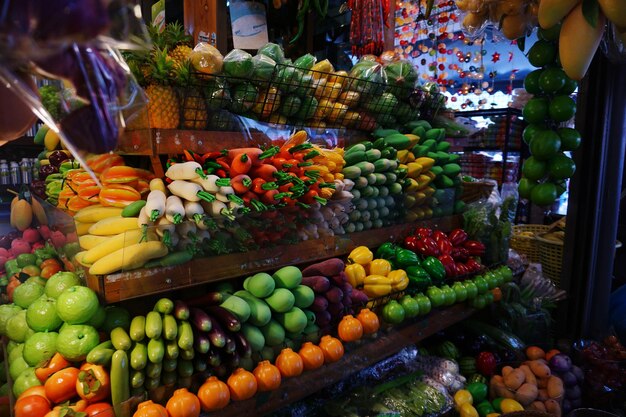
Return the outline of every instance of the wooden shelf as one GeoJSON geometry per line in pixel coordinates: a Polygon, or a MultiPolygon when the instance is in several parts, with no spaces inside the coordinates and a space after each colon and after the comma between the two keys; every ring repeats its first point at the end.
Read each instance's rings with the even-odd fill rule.
{"type": "Polygon", "coordinates": [[[394,241],[403,238],[416,227],[429,227],[450,230],[461,226],[462,219],[459,215],[426,220],[410,224],[405,224],[344,235],[306,241],[291,245],[270,247],[248,252],[195,259],[185,264],[172,267],[145,269],[123,272],[102,276],[86,276],[88,286],[98,293],[103,302],[113,303],[135,298],[153,295],[197,285],[240,277],[262,271],[274,270],[286,265],[299,265],[333,257],[346,256],[354,247],[363,245],[372,248],[379,247],[383,242],[394,241]]]}
{"type": "Polygon", "coordinates": [[[234,416],[263,416],[278,410],[294,402],[298,401],[340,381],[359,371],[368,367],[396,353],[407,346],[413,344],[471,316],[475,310],[468,307],[464,304],[458,304],[445,309],[433,311],[431,314],[401,328],[393,328],[386,333],[381,331],[377,339],[358,345],[348,345],[348,351],[341,360],[335,363],[325,365],[316,370],[306,372],[295,378],[285,380],[279,389],[268,394],[260,394],[249,400],[232,403],[224,409],[207,415],[225,417],[234,416]]]}

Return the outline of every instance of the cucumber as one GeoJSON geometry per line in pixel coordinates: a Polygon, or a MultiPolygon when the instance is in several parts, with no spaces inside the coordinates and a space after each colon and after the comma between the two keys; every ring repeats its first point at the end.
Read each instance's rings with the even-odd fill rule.
{"type": "Polygon", "coordinates": [[[155,304],[154,308],[153,310],[162,314],[172,314],[174,307],[174,302],[171,300],[167,298],[160,298],[155,304]]]}
{"type": "Polygon", "coordinates": [[[164,357],[165,353],[165,345],[163,339],[152,339],[148,342],[147,349],[148,358],[151,363],[161,363],[164,357]]]}
{"type": "Polygon", "coordinates": [[[188,250],[179,250],[181,251],[172,252],[168,254],[163,257],[158,259],[158,265],[163,267],[180,265],[190,261],[193,257],[193,253],[188,250]]]}
{"type": "Polygon", "coordinates": [[[130,397],[130,373],[128,357],[124,350],[117,350],[112,356],[110,373],[111,389],[111,405],[113,406],[116,417],[131,417],[130,408],[125,403],[130,397]]]}
{"type": "Polygon", "coordinates": [[[491,325],[474,320],[468,319],[462,321],[462,326],[475,335],[486,335],[504,347],[514,351],[523,352],[525,348],[524,342],[516,336],[512,334],[499,329],[491,325]]]}
{"type": "Polygon", "coordinates": [[[379,160],[381,157],[381,151],[377,149],[372,149],[365,152],[366,160],[369,162],[373,162],[379,160]]]}
{"type": "Polygon", "coordinates": [[[142,341],[145,337],[145,316],[140,315],[133,318],[131,322],[129,331],[129,335],[132,341],[137,342],[142,341]]]}
{"type": "Polygon", "coordinates": [[[146,322],[145,335],[149,338],[153,339],[157,339],[161,337],[162,332],[163,328],[162,325],[162,319],[160,314],[155,311],[150,311],[146,316],[146,322]]]}
{"type": "Polygon", "coordinates": [[[347,166],[342,169],[342,174],[343,174],[345,178],[354,180],[360,176],[361,176],[361,171],[358,167],[354,166],[347,166]]]}
{"type": "Polygon", "coordinates": [[[185,350],[189,350],[193,348],[193,331],[190,323],[186,321],[183,321],[179,323],[178,333],[178,337],[177,342],[180,349],[185,350]]]}
{"type": "Polygon", "coordinates": [[[160,363],[150,363],[146,366],[145,373],[146,377],[149,378],[159,378],[161,374],[162,370],[162,363],[158,362],[160,363]]]}
{"type": "Polygon", "coordinates": [[[165,340],[171,341],[176,340],[178,330],[178,326],[176,320],[173,315],[168,314],[163,315],[162,325],[163,329],[162,333],[165,340]]]}
{"type": "Polygon", "coordinates": [[[147,346],[139,341],[134,347],[130,353],[130,364],[131,368],[138,371],[143,370],[146,366],[148,362],[147,346]]]}
{"type": "Polygon", "coordinates": [[[86,357],[86,361],[93,364],[109,366],[111,362],[112,357],[115,352],[112,342],[109,340],[98,345],[91,350],[86,357]]]}
{"type": "Polygon", "coordinates": [[[110,338],[114,348],[117,350],[121,350],[126,351],[130,349],[132,345],[132,342],[128,334],[125,329],[121,327],[117,327],[110,332],[110,338]]]}
{"type": "Polygon", "coordinates": [[[176,341],[168,341],[166,344],[164,358],[169,359],[177,359],[179,355],[179,349],[178,345],[176,341]]]}
{"type": "Polygon", "coordinates": [[[374,169],[376,173],[385,172],[389,170],[390,170],[391,164],[390,160],[388,159],[379,159],[374,162],[374,169]]]}
{"type": "Polygon", "coordinates": [[[402,150],[406,149],[410,146],[411,142],[409,138],[403,134],[397,133],[384,137],[386,146],[390,146],[397,150],[402,150]]]}
{"type": "Polygon", "coordinates": [[[356,151],[354,152],[348,153],[344,155],[344,159],[345,161],[347,166],[351,166],[354,165],[359,162],[365,161],[367,158],[367,156],[365,151],[356,151]]]}
{"type": "Polygon", "coordinates": [[[143,386],[145,381],[145,376],[143,372],[139,370],[133,370],[135,371],[131,372],[130,378],[131,378],[130,384],[132,388],[139,388],[143,386]]]}
{"type": "Polygon", "coordinates": [[[362,144],[365,148],[366,151],[373,149],[373,142],[369,141],[366,141],[362,142],[362,144]]]}
{"type": "Polygon", "coordinates": [[[121,213],[122,218],[123,217],[138,217],[141,210],[146,204],[146,200],[138,200],[134,202],[125,207],[124,208],[121,213]]]}
{"type": "Polygon", "coordinates": [[[386,158],[391,160],[395,160],[397,157],[397,151],[395,148],[387,146],[381,152],[381,156],[382,158],[386,158]]]}
{"type": "Polygon", "coordinates": [[[360,175],[364,176],[370,174],[374,172],[375,168],[374,164],[367,162],[363,161],[365,162],[359,162],[354,166],[360,170],[360,175]]]}

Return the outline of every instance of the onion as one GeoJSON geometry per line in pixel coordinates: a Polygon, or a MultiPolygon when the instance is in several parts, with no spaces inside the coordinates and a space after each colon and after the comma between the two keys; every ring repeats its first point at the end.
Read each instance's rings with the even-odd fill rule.
{"type": "Polygon", "coordinates": [[[553,371],[560,372],[565,372],[569,371],[572,366],[571,360],[568,355],[562,354],[557,354],[552,357],[549,362],[549,366],[553,371]]]}

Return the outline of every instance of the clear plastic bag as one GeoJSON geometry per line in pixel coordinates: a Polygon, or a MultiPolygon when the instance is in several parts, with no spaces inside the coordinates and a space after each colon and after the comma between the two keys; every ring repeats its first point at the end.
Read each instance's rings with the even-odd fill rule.
{"type": "Polygon", "coordinates": [[[194,48],[190,55],[190,57],[193,67],[199,72],[207,74],[219,74],[222,70],[224,57],[222,55],[215,47],[205,42],[199,42],[194,48]]]}
{"type": "Polygon", "coordinates": [[[508,39],[513,40],[522,37],[530,30],[537,25],[538,2],[534,0],[457,0],[456,4],[462,16],[462,25],[464,33],[473,40],[484,33],[485,28],[491,25],[496,28],[508,39]]]}

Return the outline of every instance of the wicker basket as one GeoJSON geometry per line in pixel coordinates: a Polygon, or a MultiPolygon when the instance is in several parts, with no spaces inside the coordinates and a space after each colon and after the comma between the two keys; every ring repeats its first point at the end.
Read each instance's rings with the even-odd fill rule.
{"type": "Polygon", "coordinates": [[[467,182],[463,181],[463,190],[460,199],[467,204],[472,202],[477,201],[483,198],[487,198],[492,194],[493,190],[495,184],[491,182],[467,182]]]}
{"type": "Polygon", "coordinates": [[[528,224],[526,225],[517,225],[513,226],[513,233],[510,242],[510,247],[519,253],[525,255],[530,262],[536,263],[541,262],[539,242],[535,236],[545,233],[549,230],[549,226],[533,224],[528,224]],[[535,235],[532,237],[519,235],[524,232],[530,232],[535,235]]]}
{"type": "Polygon", "coordinates": [[[555,285],[559,286],[561,277],[564,243],[548,240],[540,236],[535,237],[539,243],[540,259],[542,266],[543,275],[551,280],[555,285]]]}

